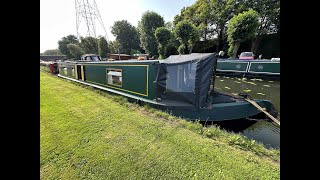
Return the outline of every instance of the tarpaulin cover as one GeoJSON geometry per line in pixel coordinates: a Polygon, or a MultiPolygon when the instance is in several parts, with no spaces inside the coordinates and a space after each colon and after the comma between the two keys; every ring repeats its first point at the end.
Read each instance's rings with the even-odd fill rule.
{"type": "Polygon", "coordinates": [[[202,107],[206,106],[206,103],[211,80],[213,75],[216,68],[217,61],[217,57],[212,53],[192,53],[194,54],[182,55],[173,55],[164,60],[159,66],[156,77],[157,91],[157,96],[163,99],[182,101],[190,103],[198,107],[202,107]]]}

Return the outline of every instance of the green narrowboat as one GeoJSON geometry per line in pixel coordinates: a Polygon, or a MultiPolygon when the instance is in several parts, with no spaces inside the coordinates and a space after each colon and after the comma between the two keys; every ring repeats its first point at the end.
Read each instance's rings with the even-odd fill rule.
{"type": "MultiPolygon", "coordinates": [[[[58,64],[59,70],[58,76],[67,79],[126,97],[130,101],[134,101],[140,104],[147,104],[153,107],[164,110],[173,114],[190,120],[211,121],[221,121],[245,118],[252,118],[263,115],[258,109],[246,101],[244,97],[215,92],[214,89],[214,84],[217,62],[217,57],[211,53],[200,54],[199,52],[187,55],[173,55],[164,60],[149,60],[97,61],[93,62],[83,61],[71,61],[61,62],[58,64]]],[[[254,101],[273,115],[277,114],[270,100],[261,100],[255,99],[254,101]]]]}
{"type": "Polygon", "coordinates": [[[248,77],[261,77],[272,78],[276,79],[280,78],[280,62],[276,62],[268,60],[248,60],[230,59],[232,60],[226,59],[218,59],[217,68],[217,74],[220,75],[232,75],[248,77]]]}

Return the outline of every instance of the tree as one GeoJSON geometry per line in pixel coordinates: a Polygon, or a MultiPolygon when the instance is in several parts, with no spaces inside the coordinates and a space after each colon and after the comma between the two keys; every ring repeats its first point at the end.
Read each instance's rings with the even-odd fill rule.
{"type": "Polygon", "coordinates": [[[102,58],[106,58],[109,51],[108,47],[108,43],[105,37],[99,37],[98,42],[98,50],[99,54],[102,58]]]}
{"type": "Polygon", "coordinates": [[[223,47],[225,43],[226,37],[226,29],[228,21],[235,15],[245,10],[244,4],[245,0],[197,0],[194,4],[190,6],[185,8],[185,7],[181,9],[181,13],[175,16],[173,23],[175,25],[182,21],[186,21],[190,22],[196,26],[203,40],[206,41],[213,38],[217,35],[218,41],[218,45],[216,51],[220,51],[223,47]]]}
{"type": "Polygon", "coordinates": [[[199,39],[199,32],[201,32],[198,28],[194,28],[193,27],[192,32],[188,41],[188,44],[189,54],[191,54],[194,46],[195,44],[199,39]]]}
{"type": "Polygon", "coordinates": [[[108,44],[108,48],[110,53],[116,53],[117,51],[114,46],[114,41],[109,41],[108,44]]]}
{"type": "Polygon", "coordinates": [[[180,10],[180,14],[176,14],[178,15],[174,16],[173,25],[174,26],[178,24],[179,22],[184,20],[184,14],[183,14],[186,9],[186,7],[184,7],[180,10]]]}
{"type": "Polygon", "coordinates": [[[156,55],[157,53],[157,44],[156,39],[154,34],[156,29],[159,27],[163,27],[164,25],[164,19],[160,15],[155,12],[151,11],[146,11],[142,16],[141,21],[138,22],[138,28],[140,35],[140,40],[141,46],[145,51],[151,55],[156,55]]]}
{"type": "Polygon", "coordinates": [[[225,49],[227,40],[227,35],[226,33],[228,24],[231,18],[236,15],[245,11],[247,11],[251,8],[260,14],[259,21],[261,23],[256,34],[256,38],[252,45],[252,49],[255,51],[258,47],[262,35],[270,33],[280,33],[280,0],[197,0],[195,3],[188,7],[183,7],[180,12],[174,17],[173,24],[175,26],[182,21],[186,21],[190,22],[196,26],[200,34],[201,39],[205,41],[212,38],[217,38],[216,52],[225,49]]]}
{"type": "Polygon", "coordinates": [[[84,54],[84,50],[79,46],[76,44],[68,44],[67,46],[70,52],[73,57],[73,58],[78,59],[79,59],[82,57],[80,56],[84,54]]]}
{"type": "Polygon", "coordinates": [[[80,37],[80,47],[83,49],[84,53],[91,54],[97,54],[99,53],[98,48],[98,42],[97,38],[96,38],[89,36],[87,37],[80,37]]]}
{"type": "Polygon", "coordinates": [[[174,29],[174,33],[175,35],[183,46],[181,46],[178,48],[178,52],[180,49],[180,53],[183,48],[184,52],[184,53],[189,50],[189,54],[190,53],[192,52],[192,48],[194,44],[194,42],[198,40],[199,38],[199,34],[197,29],[192,23],[185,21],[181,21],[176,25],[174,29]]]}
{"type": "Polygon", "coordinates": [[[280,28],[280,0],[250,0],[248,1],[247,2],[247,7],[252,7],[252,9],[256,11],[259,15],[259,20],[260,24],[258,28],[257,29],[256,35],[254,40],[252,43],[252,47],[251,49],[255,54],[257,50],[261,41],[261,35],[269,34],[278,32],[280,28]]]}
{"type": "Polygon", "coordinates": [[[216,51],[218,52],[223,49],[223,46],[226,39],[226,33],[227,25],[230,19],[235,15],[245,10],[245,8],[243,4],[238,0],[213,0],[215,1],[211,1],[210,6],[210,17],[209,15],[211,25],[215,27],[214,31],[217,35],[218,41],[218,45],[216,51]]]}
{"type": "Polygon", "coordinates": [[[108,46],[109,50],[110,48],[110,53],[115,53],[113,54],[120,53],[120,49],[121,47],[120,43],[116,40],[112,41],[109,41],[108,46]]]}
{"type": "Polygon", "coordinates": [[[169,21],[165,23],[165,27],[172,32],[173,30],[173,23],[170,21],[169,21]]]}
{"type": "Polygon", "coordinates": [[[158,27],[155,32],[155,36],[158,43],[158,47],[159,59],[164,59],[166,55],[167,49],[167,45],[169,44],[171,37],[171,31],[164,27],[158,27]]]}
{"type": "Polygon", "coordinates": [[[230,47],[228,53],[230,56],[235,57],[240,46],[240,43],[246,40],[253,38],[259,25],[258,18],[258,13],[251,9],[248,11],[246,11],[235,16],[230,20],[227,31],[228,39],[228,40],[230,47]]]}
{"type": "Polygon", "coordinates": [[[72,58],[72,54],[70,52],[68,47],[66,46],[69,44],[78,44],[79,42],[76,36],[72,35],[68,35],[68,36],[62,38],[62,39],[58,41],[58,46],[59,44],[58,48],[61,52],[63,54],[67,56],[67,58],[72,58]]]}
{"type": "Polygon", "coordinates": [[[185,50],[186,48],[184,44],[182,44],[178,47],[177,51],[180,53],[178,54],[185,54],[185,50]]]}
{"type": "Polygon", "coordinates": [[[210,29],[210,11],[211,13],[210,4],[210,0],[197,0],[193,6],[194,6],[194,12],[191,13],[193,14],[189,14],[190,17],[194,17],[193,23],[197,28],[199,32],[204,40],[207,40],[207,36],[212,32],[210,29]]]}
{"type": "Polygon", "coordinates": [[[195,25],[195,26],[205,41],[209,32],[210,9],[209,2],[208,0],[197,0],[194,4],[188,7],[186,7],[182,8],[181,13],[175,16],[174,19],[173,24],[176,25],[180,22],[182,21],[186,21],[190,22],[195,25]]]}
{"type": "Polygon", "coordinates": [[[139,46],[140,41],[139,40],[139,34],[136,28],[132,25],[126,20],[122,20],[120,21],[116,21],[111,28],[111,33],[115,36],[117,41],[120,42],[120,45],[123,52],[127,54],[130,54],[131,50],[136,49],[137,51],[140,47],[139,46]]]}
{"type": "Polygon", "coordinates": [[[41,54],[44,55],[63,55],[59,49],[52,49],[50,50],[43,51],[45,52],[41,54]]]}

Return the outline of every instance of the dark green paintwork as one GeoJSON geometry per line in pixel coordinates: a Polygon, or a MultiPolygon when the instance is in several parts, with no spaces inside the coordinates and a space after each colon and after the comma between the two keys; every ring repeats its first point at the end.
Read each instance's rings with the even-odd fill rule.
{"type": "MultiPolygon", "coordinates": [[[[116,62],[77,62],[59,63],[60,75],[76,79],[72,74],[72,69],[74,69],[75,65],[84,67],[85,82],[98,85],[128,94],[126,96],[129,100],[136,101],[141,98],[141,104],[148,104],[152,106],[169,111],[174,115],[183,117],[188,119],[206,121],[222,121],[243,118],[259,114],[260,112],[256,108],[247,102],[242,101],[242,102],[214,104],[212,109],[207,108],[199,109],[191,105],[185,106],[168,105],[159,103],[152,101],[155,97],[155,86],[154,82],[156,77],[156,64],[160,63],[157,61],[137,61],[133,62],[123,61],[118,61],[116,62]],[[107,85],[107,76],[106,72],[107,68],[122,69],[122,87],[107,85]],[[67,68],[67,74],[64,73],[63,68],[67,68]],[[148,85],[148,95],[146,91],[147,83],[148,85]],[[148,77],[148,81],[146,80],[146,76],[148,77]],[[147,72],[147,66],[148,68],[148,75],[147,72]]],[[[273,106],[269,101],[263,100],[256,100],[256,102],[269,111],[271,110],[273,106]]],[[[83,81],[78,76],[78,80],[83,81]]]]}
{"type": "Polygon", "coordinates": [[[85,68],[85,73],[86,81],[90,82],[97,83],[104,85],[110,88],[114,88],[118,90],[124,89],[126,93],[127,92],[133,94],[143,96],[148,96],[147,85],[147,70],[148,66],[114,66],[110,65],[102,66],[90,65],[86,65],[85,68]],[[122,86],[120,87],[115,85],[111,85],[107,83],[107,75],[106,70],[107,68],[116,69],[121,69],[122,71],[122,86]]]}
{"type": "Polygon", "coordinates": [[[280,74],[280,62],[274,62],[267,60],[218,60],[217,67],[217,71],[224,72],[249,73],[272,74],[280,74]]]}
{"type": "Polygon", "coordinates": [[[158,61],[140,61],[133,62],[120,61],[116,62],[109,62],[89,63],[79,62],[59,63],[59,71],[61,75],[73,78],[76,78],[72,74],[72,70],[76,64],[79,66],[83,65],[84,71],[85,82],[87,82],[113,89],[133,95],[144,98],[153,100],[155,97],[155,86],[154,82],[156,73],[156,67],[155,63],[158,63],[158,61]],[[111,85],[107,83],[107,68],[118,69],[122,69],[122,86],[111,85]],[[66,75],[61,67],[67,67],[67,73],[66,75]]]}
{"type": "MultiPolygon", "coordinates": [[[[183,109],[174,109],[176,110],[171,113],[176,116],[180,116],[184,118],[189,119],[204,121],[218,121],[231,120],[249,117],[261,113],[258,109],[249,103],[247,102],[237,102],[233,103],[225,103],[213,104],[213,108],[211,109],[201,109],[197,110],[183,109]]],[[[264,100],[255,100],[260,106],[265,108],[268,112],[272,110],[272,105],[270,101],[264,100]]]]}
{"type": "Polygon", "coordinates": [[[275,73],[280,73],[280,63],[278,62],[264,62],[266,63],[260,62],[251,62],[251,66],[250,67],[249,72],[258,72],[275,73]]]}
{"type": "Polygon", "coordinates": [[[238,72],[246,72],[247,67],[249,63],[250,62],[232,62],[228,61],[224,62],[219,62],[218,60],[217,69],[218,70],[228,70],[238,72]]]}
{"type": "MultiPolygon", "coordinates": [[[[147,104],[158,109],[164,110],[173,115],[187,119],[191,120],[210,121],[219,121],[232,120],[255,116],[259,114],[262,116],[264,116],[262,112],[261,112],[255,107],[246,101],[240,101],[238,102],[223,103],[213,104],[213,108],[201,108],[199,109],[193,106],[167,106],[159,105],[152,103],[143,102],[140,104],[147,104]]],[[[263,100],[255,99],[254,101],[264,108],[270,113],[274,107],[270,100],[263,100]]],[[[136,101],[133,99],[129,99],[133,102],[136,101]]]]}

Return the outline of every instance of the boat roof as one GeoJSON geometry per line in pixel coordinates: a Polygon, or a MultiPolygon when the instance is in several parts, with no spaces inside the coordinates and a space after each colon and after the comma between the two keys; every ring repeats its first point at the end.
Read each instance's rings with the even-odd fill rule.
{"type": "Polygon", "coordinates": [[[122,63],[146,63],[155,62],[159,62],[159,60],[140,60],[134,59],[130,59],[128,60],[124,60],[108,61],[102,61],[88,62],[85,63],[89,63],[96,64],[103,63],[107,63],[109,64],[112,63],[110,64],[115,63],[113,64],[122,63]]]}
{"type": "Polygon", "coordinates": [[[220,62],[224,61],[231,62],[272,62],[271,60],[267,59],[244,59],[228,58],[219,58],[218,61],[220,62]]]}
{"type": "Polygon", "coordinates": [[[187,62],[199,61],[207,59],[209,57],[215,55],[212,53],[194,53],[190,54],[176,55],[172,55],[168,57],[168,58],[161,62],[161,63],[170,64],[178,64],[182,63],[187,62]]]}

